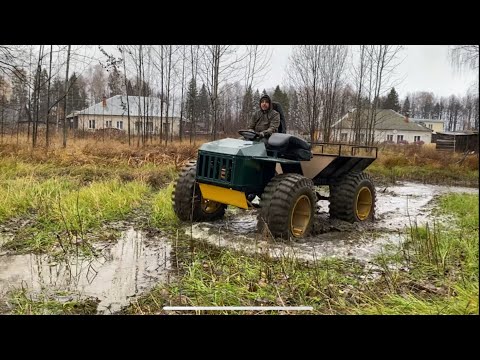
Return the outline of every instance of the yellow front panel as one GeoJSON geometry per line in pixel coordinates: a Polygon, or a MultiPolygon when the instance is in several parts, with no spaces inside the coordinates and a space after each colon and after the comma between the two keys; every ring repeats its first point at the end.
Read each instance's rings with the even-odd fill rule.
{"type": "Polygon", "coordinates": [[[229,189],[207,184],[200,183],[199,185],[203,198],[205,199],[214,201],[229,205],[233,205],[241,208],[248,209],[245,193],[235,190],[229,189]]]}

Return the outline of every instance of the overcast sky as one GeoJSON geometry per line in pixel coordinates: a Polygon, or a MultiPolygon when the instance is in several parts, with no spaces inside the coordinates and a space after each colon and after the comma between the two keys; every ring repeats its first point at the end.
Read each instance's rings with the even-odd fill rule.
{"type": "MultiPolygon", "coordinates": [[[[408,92],[423,91],[433,92],[437,96],[448,96],[452,94],[463,96],[476,78],[478,79],[478,70],[474,72],[470,70],[459,73],[455,71],[450,64],[448,56],[448,45],[407,45],[402,52],[402,58],[405,58],[398,68],[398,79],[404,78],[403,82],[395,87],[401,99],[405,97],[408,92]]],[[[286,45],[274,45],[273,49],[270,72],[258,86],[260,91],[264,89],[272,88],[279,84],[286,84],[285,68],[288,63],[288,57],[291,53],[292,46],[286,45]]]]}

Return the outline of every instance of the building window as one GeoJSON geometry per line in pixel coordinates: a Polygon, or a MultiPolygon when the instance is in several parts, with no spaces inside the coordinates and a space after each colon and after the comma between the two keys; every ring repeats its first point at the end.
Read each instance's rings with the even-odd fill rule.
{"type": "Polygon", "coordinates": [[[359,134],[359,142],[362,143],[365,141],[365,134],[359,134]]]}
{"type": "Polygon", "coordinates": [[[340,138],[340,139],[342,142],[346,142],[347,141],[347,137],[349,135],[346,133],[341,133],[340,138]]]}
{"type": "Polygon", "coordinates": [[[117,121],[117,129],[123,130],[123,121],[117,121]]]}
{"type": "Polygon", "coordinates": [[[431,129],[433,129],[433,124],[428,124],[428,127],[431,129]]]}
{"type": "Polygon", "coordinates": [[[420,140],[420,136],[414,136],[414,142],[419,142],[420,140]]]}
{"type": "Polygon", "coordinates": [[[403,141],[403,135],[397,135],[397,143],[401,143],[399,142],[403,141]]]}
{"type": "Polygon", "coordinates": [[[95,120],[89,120],[89,129],[95,129],[95,120]]]}
{"type": "Polygon", "coordinates": [[[109,122],[107,119],[106,123],[106,127],[109,128],[113,127],[112,126],[112,121],[110,120],[109,122]]]}
{"type": "Polygon", "coordinates": [[[146,124],[147,126],[147,132],[153,132],[153,124],[154,123],[150,122],[146,124]]]}
{"type": "Polygon", "coordinates": [[[393,142],[393,135],[387,135],[387,141],[389,141],[393,142]]]}

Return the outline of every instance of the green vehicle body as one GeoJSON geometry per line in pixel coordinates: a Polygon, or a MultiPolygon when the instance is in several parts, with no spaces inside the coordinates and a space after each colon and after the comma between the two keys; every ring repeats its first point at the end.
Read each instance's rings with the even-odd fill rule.
{"type": "Polygon", "coordinates": [[[276,233],[282,237],[304,237],[309,231],[313,215],[314,203],[320,199],[346,203],[350,205],[331,206],[330,214],[348,221],[360,221],[373,219],[375,192],[372,181],[363,172],[377,157],[376,147],[354,146],[342,144],[314,144],[321,152],[310,152],[310,159],[292,156],[286,156],[282,149],[267,145],[262,141],[255,141],[227,138],[203,144],[199,149],[197,161],[191,164],[185,173],[183,180],[179,179],[174,197],[174,207],[177,214],[182,220],[206,221],[221,218],[227,205],[245,207],[230,199],[244,196],[249,208],[255,206],[252,202],[257,195],[260,199],[260,217],[268,223],[276,221],[275,217],[283,215],[291,228],[286,230],[272,223],[272,228],[278,227],[276,233]],[[303,230],[295,236],[294,225],[296,214],[301,214],[310,212],[303,222],[308,222],[303,230]],[[330,198],[321,197],[313,188],[320,185],[330,185],[330,198]],[[194,205],[200,203],[197,215],[187,216],[188,205],[194,205]],[[338,148],[338,152],[326,154],[322,151],[327,146],[338,148]],[[363,156],[357,155],[362,148],[368,150],[372,155],[363,156]],[[202,212],[201,207],[207,203],[210,213],[202,212]],[[368,203],[362,216],[361,202],[368,203]],[[205,195],[207,186],[210,194],[219,192],[217,196],[205,195]],[[279,206],[289,208],[280,211],[279,206]],[[181,198],[178,190],[182,192],[181,198]]]}

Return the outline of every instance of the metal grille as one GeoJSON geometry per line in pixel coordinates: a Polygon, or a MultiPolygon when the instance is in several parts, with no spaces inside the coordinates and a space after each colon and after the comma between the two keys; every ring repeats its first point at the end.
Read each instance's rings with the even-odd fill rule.
{"type": "Polygon", "coordinates": [[[233,158],[229,157],[221,156],[205,153],[199,155],[199,159],[197,167],[197,178],[202,179],[208,180],[224,184],[230,183],[232,179],[233,167],[233,158]]]}

